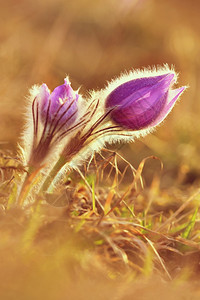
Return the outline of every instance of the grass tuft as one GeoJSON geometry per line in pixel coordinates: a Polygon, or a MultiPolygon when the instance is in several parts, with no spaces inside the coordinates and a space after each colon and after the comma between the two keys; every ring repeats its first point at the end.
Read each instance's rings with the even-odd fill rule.
{"type": "MultiPolygon", "coordinates": [[[[168,282],[169,287],[174,281],[177,291],[184,281],[196,287],[200,275],[198,262],[200,257],[199,222],[199,190],[192,190],[185,200],[185,191],[171,190],[170,194],[160,188],[160,177],[156,175],[149,187],[143,188],[142,170],[148,158],[142,161],[137,170],[119,154],[111,151],[105,150],[90,161],[90,166],[67,175],[54,194],[35,195],[36,204],[25,208],[18,208],[13,206],[13,200],[16,194],[16,184],[14,180],[4,179],[9,192],[2,202],[7,209],[1,210],[0,231],[2,236],[1,240],[0,255],[5,258],[0,265],[7,279],[12,277],[12,281],[8,281],[7,290],[11,289],[10,298],[15,293],[23,291],[24,295],[21,299],[26,299],[30,293],[34,297],[44,295],[58,299],[62,293],[70,295],[71,299],[80,299],[91,298],[93,293],[97,293],[97,289],[106,284],[106,290],[104,296],[99,295],[96,299],[106,299],[111,296],[117,299],[126,299],[130,283],[134,283],[133,296],[141,280],[145,280],[147,286],[152,283],[153,278],[157,278],[158,282],[168,282]],[[86,295],[81,298],[80,289],[82,285],[87,290],[86,295]],[[74,284],[75,280],[77,284],[77,292],[74,284]],[[91,286],[91,282],[95,284],[96,288],[91,286]]],[[[19,176],[19,171],[15,170],[10,176],[19,176]]],[[[5,295],[5,288],[0,292],[5,295]]]]}

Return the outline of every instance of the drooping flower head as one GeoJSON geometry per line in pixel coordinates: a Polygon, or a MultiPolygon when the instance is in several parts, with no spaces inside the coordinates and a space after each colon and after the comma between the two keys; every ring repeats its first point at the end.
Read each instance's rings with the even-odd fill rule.
{"type": "MultiPolygon", "coordinates": [[[[88,107],[92,108],[94,112],[90,116],[90,120],[82,131],[75,135],[74,139],[67,144],[64,150],[64,154],[66,161],[71,159],[72,156],[76,157],[78,163],[96,151],[100,151],[104,146],[105,142],[110,143],[122,141],[133,141],[134,139],[147,134],[155,127],[163,121],[172,109],[178,98],[187,87],[173,88],[177,80],[177,76],[174,70],[169,69],[167,65],[158,69],[148,69],[132,71],[124,74],[108,83],[107,87],[99,91],[92,91],[90,100],[88,98],[88,107]]],[[[72,162],[72,165],[77,163],[72,162]]]]}
{"type": "Polygon", "coordinates": [[[114,108],[110,114],[110,118],[114,123],[119,125],[123,128],[135,131],[150,128],[155,126],[162,122],[169,113],[180,95],[185,89],[185,87],[174,89],[172,87],[176,80],[175,73],[172,71],[165,74],[134,79],[123,83],[116,88],[107,96],[105,104],[106,109],[114,108]]]}

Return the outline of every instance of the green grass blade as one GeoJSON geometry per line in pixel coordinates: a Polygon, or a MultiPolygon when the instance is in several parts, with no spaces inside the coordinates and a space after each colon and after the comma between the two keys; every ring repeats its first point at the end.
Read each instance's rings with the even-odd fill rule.
{"type": "Polygon", "coordinates": [[[195,211],[192,217],[184,231],[181,235],[183,238],[188,239],[192,230],[193,230],[195,223],[198,210],[198,206],[195,210],[195,211]]]}

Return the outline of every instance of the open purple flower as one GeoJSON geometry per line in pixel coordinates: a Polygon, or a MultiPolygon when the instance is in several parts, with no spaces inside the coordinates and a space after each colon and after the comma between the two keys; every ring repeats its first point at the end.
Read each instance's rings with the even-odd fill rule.
{"type": "Polygon", "coordinates": [[[116,88],[107,96],[105,106],[107,110],[113,109],[110,114],[110,117],[113,122],[125,129],[134,130],[134,131],[154,127],[164,120],[164,119],[170,112],[178,98],[185,89],[185,87],[178,88],[173,90],[172,87],[175,82],[175,74],[171,72],[162,75],[146,77],[130,80],[120,85],[116,88]]]}
{"type": "Polygon", "coordinates": [[[45,124],[46,120],[48,124],[54,125],[51,123],[56,123],[57,126],[62,124],[62,129],[66,129],[76,120],[77,112],[77,103],[79,96],[71,87],[69,81],[66,77],[64,85],[57,86],[51,94],[46,84],[44,84],[40,87],[40,91],[38,96],[36,96],[40,98],[40,113],[42,122],[45,124]]]}
{"type": "Polygon", "coordinates": [[[70,132],[82,122],[76,122],[78,114],[78,103],[79,95],[71,88],[69,80],[66,77],[64,85],[57,86],[51,94],[46,84],[42,84],[39,89],[33,101],[32,108],[34,131],[33,145],[30,157],[29,163],[33,165],[40,165],[44,160],[47,155],[54,146],[70,132]]]}

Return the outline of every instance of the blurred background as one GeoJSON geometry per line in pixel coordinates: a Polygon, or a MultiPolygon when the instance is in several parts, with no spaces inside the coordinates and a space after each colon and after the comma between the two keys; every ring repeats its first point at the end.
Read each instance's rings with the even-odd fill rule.
{"type": "MultiPolygon", "coordinates": [[[[181,184],[190,184],[199,179],[200,171],[200,128],[199,124],[200,104],[199,98],[200,90],[200,57],[199,53],[200,43],[200,31],[199,20],[200,2],[196,0],[190,1],[184,0],[180,1],[176,0],[161,1],[157,0],[37,0],[8,0],[1,3],[0,16],[0,150],[8,149],[16,153],[17,147],[24,122],[24,109],[29,88],[34,84],[46,83],[51,90],[63,83],[64,76],[69,75],[74,89],[81,87],[82,94],[86,95],[88,89],[99,89],[105,86],[106,81],[126,70],[167,63],[175,66],[175,70],[180,73],[178,86],[189,84],[189,88],[184,94],[169,117],[155,133],[129,145],[117,146],[126,158],[137,168],[142,159],[150,155],[156,155],[163,161],[162,182],[163,186],[171,186],[175,180],[181,184]]],[[[144,175],[147,184],[150,184],[153,177],[160,169],[159,161],[149,160],[145,166],[144,175]]]]}

